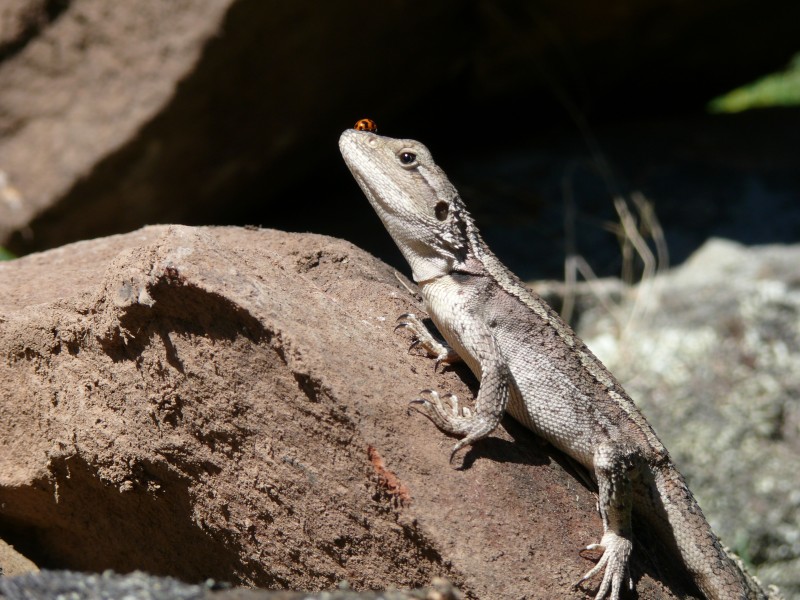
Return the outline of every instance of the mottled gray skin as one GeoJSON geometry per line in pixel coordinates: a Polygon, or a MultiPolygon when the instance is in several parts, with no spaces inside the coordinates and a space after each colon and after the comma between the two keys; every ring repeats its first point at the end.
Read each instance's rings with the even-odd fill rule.
{"type": "Polygon", "coordinates": [[[651,522],[661,537],[677,550],[700,590],[710,599],[764,599],[768,596],[723,549],[657,435],[616,380],[558,315],[541,299],[523,285],[488,249],[458,194],[423,144],[412,140],[397,140],[362,131],[346,130],[339,143],[344,160],[411,267],[427,311],[451,348],[439,344],[413,315],[405,315],[401,324],[411,328],[424,346],[442,362],[454,359],[453,351],[468,364],[481,383],[473,411],[460,407],[452,395],[447,403],[429,389],[417,406],[442,430],[462,436],[452,453],[489,435],[496,428],[506,410],[520,422],[586,467],[597,482],[604,531],[600,542],[587,547],[604,550],[601,559],[580,581],[603,573],[596,598],[618,600],[623,586],[633,587],[627,567],[632,548],[631,513],[633,507],[651,522]]]}

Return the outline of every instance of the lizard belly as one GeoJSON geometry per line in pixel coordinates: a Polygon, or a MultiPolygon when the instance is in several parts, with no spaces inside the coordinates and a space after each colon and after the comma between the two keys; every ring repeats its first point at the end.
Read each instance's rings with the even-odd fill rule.
{"type": "Polygon", "coordinates": [[[464,330],[463,321],[464,315],[470,314],[469,308],[475,301],[477,291],[457,283],[450,277],[442,277],[436,280],[424,284],[421,289],[427,312],[441,334],[480,381],[482,373],[481,366],[469,348],[469,344],[463,334],[464,330]]]}

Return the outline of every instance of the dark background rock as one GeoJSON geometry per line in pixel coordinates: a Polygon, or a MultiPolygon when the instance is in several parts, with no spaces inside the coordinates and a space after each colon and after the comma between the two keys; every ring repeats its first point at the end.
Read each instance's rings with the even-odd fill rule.
{"type": "Polygon", "coordinates": [[[339,132],[362,116],[375,117],[383,134],[423,139],[456,180],[501,256],[529,276],[558,276],[563,258],[562,179],[575,178],[578,215],[588,226],[581,251],[595,256],[598,273],[615,273],[616,238],[603,230],[613,192],[594,172],[598,156],[587,151],[596,141],[620,191],[645,189],[662,218],[677,263],[719,228],[740,241],[778,241],[800,236],[796,209],[786,221],[786,206],[798,205],[798,144],[784,141],[796,129],[797,111],[768,111],[762,118],[702,116],[710,98],[784,65],[800,47],[800,4],[787,2],[719,1],[701,3],[647,2],[433,2],[411,9],[404,3],[264,3],[256,0],[108,3],[96,0],[4,2],[0,71],[0,205],[0,244],[22,253],[159,222],[255,224],[345,237],[399,265],[398,256],[343,167],[335,147],[339,132]],[[752,214],[758,214],[758,236],[751,235],[752,214]]]}

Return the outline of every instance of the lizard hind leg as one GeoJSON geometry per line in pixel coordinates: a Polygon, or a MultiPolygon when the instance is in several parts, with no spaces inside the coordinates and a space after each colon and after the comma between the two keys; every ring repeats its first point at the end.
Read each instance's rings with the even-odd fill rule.
{"type": "Polygon", "coordinates": [[[629,572],[629,560],[632,549],[631,518],[632,502],[631,475],[636,466],[636,451],[613,443],[600,444],[594,454],[595,472],[599,489],[599,507],[604,529],[600,543],[588,545],[587,550],[602,549],[603,553],[597,564],[578,581],[577,585],[602,572],[603,578],[594,600],[601,600],[607,597],[611,600],[619,600],[622,585],[626,584],[629,589],[633,589],[633,582],[629,572]]]}

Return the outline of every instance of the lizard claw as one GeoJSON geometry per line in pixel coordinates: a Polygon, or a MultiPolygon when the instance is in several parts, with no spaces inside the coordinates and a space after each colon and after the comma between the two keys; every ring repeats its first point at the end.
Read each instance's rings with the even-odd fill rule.
{"type": "Polygon", "coordinates": [[[427,350],[430,351],[428,345],[427,340],[423,338],[423,334],[420,328],[422,326],[417,317],[412,313],[406,313],[397,318],[398,323],[394,328],[395,332],[401,329],[410,329],[413,335],[412,341],[408,349],[409,354],[417,347],[421,345],[427,350]]]}
{"type": "MultiPolygon", "coordinates": [[[[430,418],[430,414],[426,411],[429,410],[432,402],[424,398],[418,398],[410,402],[408,408],[408,414],[410,415],[412,410],[420,413],[430,418]],[[423,410],[422,408],[418,408],[414,405],[419,405],[428,410],[423,410]]],[[[425,394],[433,397],[437,402],[439,398],[438,393],[431,389],[425,389],[420,391],[421,395],[425,394]]]]}
{"type": "Polygon", "coordinates": [[[602,600],[607,597],[611,600],[619,600],[623,580],[629,589],[633,590],[633,581],[629,573],[628,562],[632,547],[631,541],[612,531],[606,531],[600,543],[589,544],[584,550],[603,550],[603,554],[597,564],[578,581],[572,587],[577,587],[582,583],[603,571],[603,576],[600,586],[594,600],[602,600]]]}
{"type": "Polygon", "coordinates": [[[394,328],[394,332],[402,328],[408,328],[413,330],[411,331],[416,331],[416,327],[419,320],[417,316],[413,313],[405,313],[401,315],[395,320],[397,324],[394,328]]]}
{"type": "Polygon", "coordinates": [[[460,450],[471,443],[468,440],[468,438],[464,438],[454,445],[450,455],[449,462],[452,465],[455,457],[460,450]]]}
{"type": "Polygon", "coordinates": [[[408,329],[412,332],[413,340],[408,352],[419,346],[423,347],[429,355],[436,358],[434,366],[434,373],[438,370],[439,365],[443,363],[452,363],[458,361],[460,358],[454,350],[436,338],[426,327],[418,316],[413,313],[404,313],[398,317],[394,331],[401,329],[408,329]]]}
{"type": "Polygon", "coordinates": [[[431,397],[416,399],[410,403],[409,408],[416,410],[428,418],[444,431],[452,434],[466,436],[456,444],[451,452],[450,462],[451,464],[458,451],[487,436],[495,428],[496,424],[488,420],[476,418],[468,407],[459,407],[458,397],[451,393],[441,395],[434,390],[426,389],[420,393],[431,397]]]}

